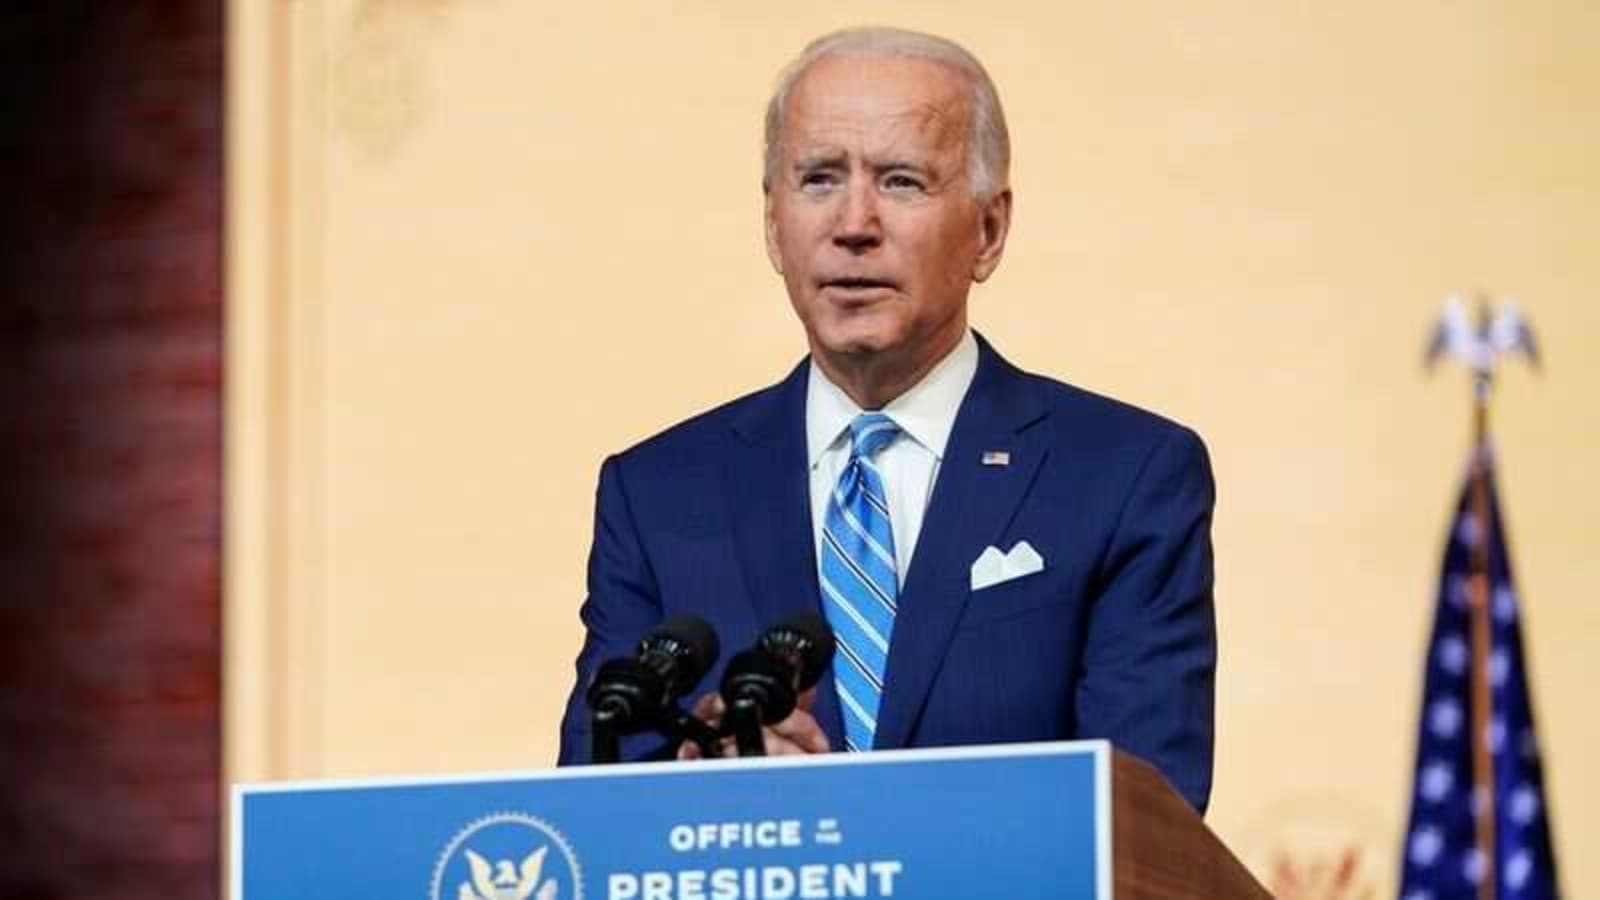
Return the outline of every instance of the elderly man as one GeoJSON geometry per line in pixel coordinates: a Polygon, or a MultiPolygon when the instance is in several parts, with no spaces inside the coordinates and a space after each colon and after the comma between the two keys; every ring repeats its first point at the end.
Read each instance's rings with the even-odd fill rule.
{"type": "MultiPolygon", "coordinates": [[[[712,622],[728,647],[748,646],[768,623],[799,610],[819,610],[835,629],[839,648],[831,671],[798,711],[765,733],[769,754],[1103,737],[1156,765],[1197,809],[1205,809],[1211,780],[1215,648],[1209,527],[1214,492],[1205,450],[1195,433],[1148,413],[1015,368],[968,328],[968,292],[999,265],[1011,220],[1008,134],[995,88],[976,58],[948,40],[894,29],[857,29],[821,37],[788,68],[768,106],[766,129],[766,245],[808,339],[810,354],[784,381],[678,425],[604,462],[577,680],[562,731],[562,763],[585,762],[588,735],[582,693],[600,660],[629,653],[640,636],[667,615],[692,612],[712,622]]],[[[694,711],[715,722],[721,704],[706,692],[694,711]]],[[[644,756],[649,744],[633,741],[625,752],[644,756]]]]}

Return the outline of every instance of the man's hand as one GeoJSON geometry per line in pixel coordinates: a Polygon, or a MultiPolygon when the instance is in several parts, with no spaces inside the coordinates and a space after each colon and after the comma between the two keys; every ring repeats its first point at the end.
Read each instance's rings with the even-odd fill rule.
{"type": "MultiPolygon", "coordinates": [[[[788,717],[774,725],[762,728],[766,755],[771,756],[828,753],[831,749],[828,738],[810,712],[815,698],[815,687],[799,697],[797,707],[788,717]]],[[[701,696],[690,713],[714,728],[720,728],[725,712],[725,705],[719,694],[712,692],[701,696]]],[[[693,741],[685,741],[680,745],[677,756],[681,760],[699,759],[703,756],[699,747],[693,741]]],[[[738,755],[734,737],[729,736],[722,740],[722,754],[730,757],[738,755]]]]}

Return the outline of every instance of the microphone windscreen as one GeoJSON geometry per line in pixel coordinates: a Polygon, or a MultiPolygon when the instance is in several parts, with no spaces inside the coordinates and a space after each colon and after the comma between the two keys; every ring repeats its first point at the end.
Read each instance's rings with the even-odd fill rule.
{"type": "Polygon", "coordinates": [[[686,689],[697,683],[715,663],[720,654],[720,644],[717,634],[710,624],[700,617],[686,614],[671,616],[663,621],[644,638],[643,646],[660,646],[667,643],[676,645],[672,652],[681,667],[678,680],[684,683],[686,689]]]}
{"type": "Polygon", "coordinates": [[[832,660],[835,650],[835,635],[824,617],[814,612],[801,612],[789,616],[770,627],[759,640],[765,650],[791,657],[799,668],[797,690],[804,691],[815,685],[832,660]]]}

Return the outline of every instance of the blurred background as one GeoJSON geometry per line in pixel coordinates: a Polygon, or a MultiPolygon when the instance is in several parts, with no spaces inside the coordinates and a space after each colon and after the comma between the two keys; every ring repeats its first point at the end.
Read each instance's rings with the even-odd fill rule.
{"type": "Polygon", "coordinates": [[[1411,796],[1421,683],[1444,543],[1470,444],[1470,392],[1461,370],[1423,374],[1420,354],[1446,295],[1480,289],[1520,300],[1540,334],[1546,369],[1508,368],[1495,393],[1500,475],[1562,886],[1570,897],[1600,894],[1600,863],[1579,854],[1600,823],[1600,728],[1587,695],[1600,645],[1600,546],[1586,516],[1599,507],[1600,277],[1600,7],[1585,2],[1100,4],[1016,2],[855,4],[531,3],[514,0],[193,1],[62,6],[5,14],[8,190],[4,340],[6,576],[0,602],[0,763],[14,779],[0,808],[0,896],[73,897],[117,883],[119,897],[214,895],[223,782],[545,767],[555,758],[557,718],[572,681],[596,474],[602,457],[696,412],[777,380],[804,352],[803,337],[761,249],[760,115],[778,69],[814,35],[866,21],[938,32],[973,49],[996,79],[1012,128],[1016,217],[1004,264],[973,297],[973,323],[1015,364],[1159,411],[1200,431],[1217,467],[1218,773],[1209,822],[1268,883],[1342,882],[1325,896],[1393,896],[1411,796]]]}
{"type": "Polygon", "coordinates": [[[103,3],[63,0],[0,7],[0,407],[0,897],[15,900],[98,897],[201,898],[218,894],[222,713],[221,605],[223,313],[222,263],[224,11],[217,2],[103,3]]]}

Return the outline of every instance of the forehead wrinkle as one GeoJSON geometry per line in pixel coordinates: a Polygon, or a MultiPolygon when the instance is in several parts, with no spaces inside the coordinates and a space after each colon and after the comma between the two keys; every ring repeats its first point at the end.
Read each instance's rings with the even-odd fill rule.
{"type": "Polygon", "coordinates": [[[784,144],[796,167],[840,163],[857,156],[879,169],[906,162],[925,167],[953,150],[960,161],[965,159],[966,146],[964,122],[950,112],[950,104],[929,101],[909,105],[897,110],[871,114],[886,124],[881,128],[875,128],[847,112],[828,113],[818,124],[791,123],[792,140],[785,140],[784,144]]]}
{"type": "Polygon", "coordinates": [[[918,131],[942,137],[952,132],[963,133],[965,129],[965,103],[958,98],[949,98],[891,105],[877,102],[878,98],[852,98],[826,97],[821,104],[795,103],[791,109],[789,126],[798,132],[841,131],[862,133],[872,129],[873,123],[882,123],[889,129],[918,131]],[[814,111],[810,106],[822,106],[814,111]]]}

